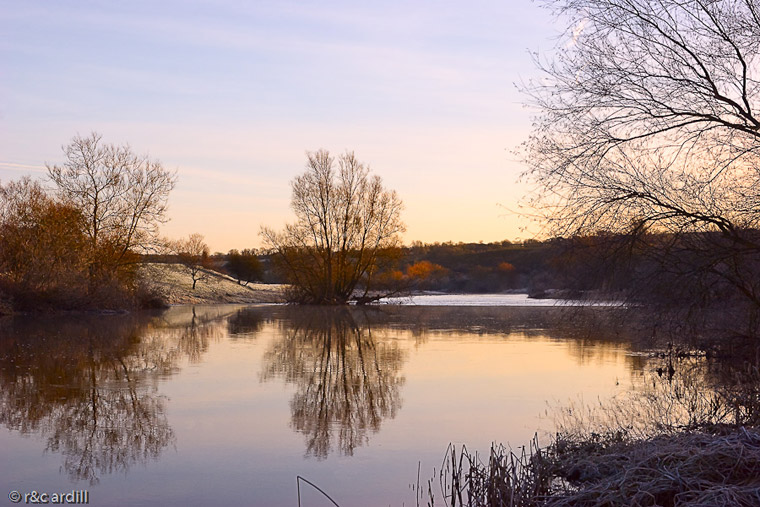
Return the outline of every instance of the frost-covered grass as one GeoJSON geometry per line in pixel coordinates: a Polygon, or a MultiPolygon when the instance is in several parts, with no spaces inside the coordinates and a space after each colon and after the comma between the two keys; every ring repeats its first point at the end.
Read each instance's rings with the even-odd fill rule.
{"type": "MultiPolygon", "coordinates": [[[[462,449],[458,452],[450,446],[439,477],[443,504],[453,506],[489,507],[566,506],[711,506],[719,505],[748,506],[760,505],[760,433],[757,429],[724,427],[717,431],[686,432],[643,439],[629,439],[625,433],[591,434],[581,438],[558,435],[548,447],[541,448],[534,442],[529,448],[515,452],[502,446],[493,447],[485,460],[462,449]]],[[[433,480],[428,483],[429,505],[435,505],[433,480]]]]}
{"type": "Polygon", "coordinates": [[[703,358],[686,357],[679,361],[665,355],[666,367],[653,369],[643,380],[642,389],[597,405],[572,405],[558,408],[555,415],[556,433],[547,445],[540,447],[537,439],[517,451],[501,446],[493,446],[487,458],[449,447],[438,477],[427,484],[428,505],[435,505],[438,498],[450,506],[492,507],[513,506],[715,506],[760,506],[760,368],[752,363],[739,366],[708,362],[703,358]]]}
{"type": "Polygon", "coordinates": [[[284,301],[283,292],[285,286],[276,284],[261,284],[251,283],[246,286],[239,284],[232,278],[224,274],[210,270],[205,271],[206,276],[197,282],[195,290],[192,289],[193,282],[188,270],[180,264],[168,264],[150,263],[141,266],[141,276],[148,287],[157,293],[168,304],[242,303],[279,303],[284,301]]]}

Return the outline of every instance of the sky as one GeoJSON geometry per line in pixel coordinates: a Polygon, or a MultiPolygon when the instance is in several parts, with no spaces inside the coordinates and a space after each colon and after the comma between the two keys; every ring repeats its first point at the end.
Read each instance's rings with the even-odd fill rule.
{"type": "Polygon", "coordinates": [[[28,175],[45,178],[45,165],[63,162],[62,147],[75,136],[99,131],[106,143],[125,144],[177,171],[178,182],[169,199],[169,220],[161,232],[172,239],[202,233],[213,252],[262,246],[259,232],[261,225],[279,229],[295,218],[290,210],[291,180],[305,170],[306,152],[325,148],[335,155],[350,150],[404,200],[405,242],[485,242],[531,238],[530,221],[518,215],[520,199],[530,190],[518,180],[524,168],[513,151],[529,136],[533,110],[524,106],[529,99],[517,89],[520,83],[540,78],[530,53],[550,55],[563,28],[551,13],[529,0],[506,1],[302,1],[88,1],[0,0],[0,183],[28,175]]]}

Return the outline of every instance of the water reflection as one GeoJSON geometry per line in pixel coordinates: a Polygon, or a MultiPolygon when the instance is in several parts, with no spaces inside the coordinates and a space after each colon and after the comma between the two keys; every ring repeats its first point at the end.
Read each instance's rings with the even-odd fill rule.
{"type": "Polygon", "coordinates": [[[260,308],[244,308],[237,311],[227,319],[227,330],[229,335],[233,337],[240,336],[253,336],[262,329],[265,319],[260,308]]]}
{"type": "Polygon", "coordinates": [[[127,315],[62,317],[29,319],[7,319],[0,322],[0,399],[3,407],[0,423],[23,434],[38,433],[45,439],[45,450],[62,454],[62,468],[73,481],[85,480],[93,484],[98,482],[100,475],[127,471],[132,465],[158,458],[164,449],[174,443],[174,433],[166,418],[166,399],[158,393],[158,380],[175,372],[179,360],[186,357],[196,361],[207,348],[210,337],[222,335],[217,321],[199,316],[194,312],[184,318],[166,321],[154,315],[127,315]]]}
{"type": "MultiPolygon", "coordinates": [[[[407,377],[411,385],[416,374],[437,375],[434,385],[465,383],[480,372],[465,370],[487,351],[487,367],[497,371],[507,363],[519,366],[512,374],[525,375],[531,361],[547,361],[545,357],[521,361],[499,356],[502,342],[544,343],[555,339],[578,365],[593,363],[626,363],[632,371],[641,357],[628,357],[619,337],[606,329],[602,317],[614,310],[594,310],[581,322],[566,309],[528,308],[422,308],[418,307],[334,308],[208,306],[175,308],[160,314],[109,315],[0,320],[0,424],[24,434],[40,434],[46,450],[62,455],[62,469],[72,480],[96,483],[102,477],[158,458],[177,441],[167,413],[168,400],[160,394],[161,381],[173,377],[186,362],[225,361],[210,381],[216,388],[207,390],[208,399],[220,392],[219,412],[209,416],[231,421],[240,415],[224,412],[231,407],[256,410],[259,402],[251,392],[262,385],[255,380],[283,381],[295,387],[289,402],[277,400],[276,405],[285,410],[292,429],[304,436],[306,456],[321,460],[331,454],[352,455],[357,447],[367,446],[386,420],[394,418],[402,408],[402,393],[407,377]],[[470,356],[468,361],[450,364],[446,372],[420,362],[406,373],[403,368],[416,357],[449,342],[470,356]],[[207,354],[215,342],[219,342],[218,354],[207,354]]],[[[488,398],[482,384],[471,399],[488,398]]],[[[439,401],[438,393],[427,392],[431,407],[439,401]]],[[[184,450],[193,449],[192,437],[180,443],[184,450]]],[[[424,420],[436,420],[442,412],[430,412],[424,420]]],[[[236,444],[246,437],[230,433],[236,444]]],[[[494,389],[509,389],[507,382],[494,389]]],[[[179,435],[183,426],[174,421],[179,435]]],[[[276,411],[272,404],[262,410],[276,411]]],[[[527,355],[533,348],[521,348],[527,355]]],[[[406,410],[414,412],[414,402],[406,410]]]]}
{"type": "Polygon", "coordinates": [[[265,354],[263,380],[281,377],[296,386],[296,391],[290,402],[293,428],[306,436],[306,455],[323,459],[336,447],[342,455],[352,455],[355,448],[368,442],[370,433],[379,431],[383,419],[394,417],[401,406],[400,389],[404,382],[401,372],[404,354],[395,342],[375,337],[366,313],[356,309],[338,308],[310,308],[292,312],[289,319],[283,320],[284,332],[265,354]]]}
{"type": "Polygon", "coordinates": [[[134,350],[134,356],[149,365],[151,361],[157,365],[159,360],[166,365],[165,373],[174,373],[169,369],[176,369],[179,360],[187,358],[192,362],[198,362],[207,350],[211,341],[217,341],[225,337],[225,320],[231,314],[229,309],[210,307],[193,307],[176,307],[170,311],[162,314],[152,320],[150,326],[143,331],[140,338],[141,346],[134,350]],[[147,352],[146,359],[140,356],[147,352]]]}
{"type": "Polygon", "coordinates": [[[615,361],[620,359],[630,364],[630,370],[640,370],[646,360],[645,355],[627,355],[621,344],[628,346],[633,350],[639,349],[646,350],[650,344],[639,336],[632,342],[633,335],[621,325],[625,318],[625,309],[584,307],[433,307],[391,306],[375,306],[365,316],[376,329],[409,330],[414,337],[417,346],[421,346],[432,336],[459,339],[464,336],[497,336],[505,338],[519,336],[529,339],[550,339],[565,344],[570,355],[577,359],[579,364],[590,364],[615,361]]]}

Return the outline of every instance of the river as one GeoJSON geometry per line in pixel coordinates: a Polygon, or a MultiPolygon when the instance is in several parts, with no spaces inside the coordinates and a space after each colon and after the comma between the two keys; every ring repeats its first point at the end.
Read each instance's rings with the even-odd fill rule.
{"type": "MultiPolygon", "coordinates": [[[[637,388],[647,368],[647,356],[632,349],[625,337],[596,325],[620,308],[582,308],[533,302],[529,305],[481,303],[463,296],[457,306],[393,305],[341,309],[280,306],[176,306],[162,313],[20,318],[0,320],[0,352],[2,412],[0,476],[9,492],[60,492],[87,489],[91,505],[297,505],[297,475],[317,484],[341,506],[415,506],[418,466],[423,488],[439,469],[449,443],[486,453],[492,442],[523,446],[538,432],[540,442],[553,430],[550,407],[566,403],[603,400],[637,388]]],[[[301,484],[301,506],[330,505],[316,490],[301,484]]]]}

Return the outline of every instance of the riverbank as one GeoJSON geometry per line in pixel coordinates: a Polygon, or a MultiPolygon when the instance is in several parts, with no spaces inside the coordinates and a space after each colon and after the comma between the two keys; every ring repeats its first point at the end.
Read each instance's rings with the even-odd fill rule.
{"type": "Polygon", "coordinates": [[[262,303],[285,303],[284,290],[286,286],[281,284],[271,284],[251,283],[243,285],[227,275],[211,270],[204,270],[202,279],[198,281],[194,290],[193,281],[188,270],[180,264],[147,263],[140,267],[140,276],[147,289],[165,303],[170,305],[187,304],[203,304],[226,303],[251,304],[262,303]]]}
{"type": "Polygon", "coordinates": [[[450,447],[441,474],[448,489],[444,494],[447,505],[476,507],[507,506],[644,506],[715,505],[752,506],[760,504],[760,430],[755,427],[718,426],[698,431],[687,431],[641,439],[629,439],[625,431],[604,434],[590,433],[581,438],[558,435],[549,446],[542,448],[534,441],[528,449],[517,452],[501,447],[493,448],[486,462],[464,450],[458,453],[450,447]]]}

